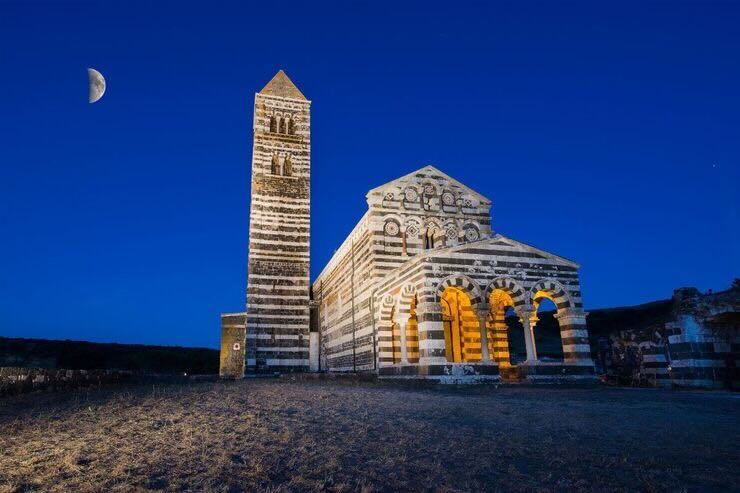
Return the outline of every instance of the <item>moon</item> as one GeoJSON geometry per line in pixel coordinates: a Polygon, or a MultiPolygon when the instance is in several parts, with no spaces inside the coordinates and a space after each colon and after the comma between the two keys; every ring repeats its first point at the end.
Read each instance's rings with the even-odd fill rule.
{"type": "Polygon", "coordinates": [[[102,74],[96,70],[92,68],[87,68],[89,83],[89,103],[91,104],[96,102],[101,99],[105,92],[106,88],[106,82],[102,74]]]}

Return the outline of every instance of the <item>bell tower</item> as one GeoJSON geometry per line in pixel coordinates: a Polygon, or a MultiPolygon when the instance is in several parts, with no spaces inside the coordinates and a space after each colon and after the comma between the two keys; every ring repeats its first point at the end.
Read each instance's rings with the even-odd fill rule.
{"type": "Polygon", "coordinates": [[[310,175],[310,102],[281,69],[260,92],[256,94],[254,107],[247,292],[246,297],[246,371],[296,371],[309,370],[309,319],[310,175]]]}

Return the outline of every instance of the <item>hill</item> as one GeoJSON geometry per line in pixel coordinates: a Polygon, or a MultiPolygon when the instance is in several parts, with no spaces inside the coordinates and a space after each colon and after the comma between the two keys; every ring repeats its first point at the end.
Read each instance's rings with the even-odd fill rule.
{"type": "Polygon", "coordinates": [[[81,341],[10,338],[0,337],[0,367],[32,367],[50,369],[109,369],[139,371],[149,373],[171,373],[214,374],[218,373],[219,359],[219,351],[213,349],[170,346],[155,346],[131,344],[99,343],[81,341]]]}

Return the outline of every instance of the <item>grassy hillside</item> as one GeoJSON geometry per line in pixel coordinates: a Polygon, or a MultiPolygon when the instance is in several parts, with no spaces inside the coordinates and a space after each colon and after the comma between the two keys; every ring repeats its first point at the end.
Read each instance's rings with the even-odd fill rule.
{"type": "Polygon", "coordinates": [[[0,337],[0,366],[36,367],[50,369],[112,369],[138,371],[157,373],[181,373],[204,374],[217,373],[219,364],[219,351],[211,349],[168,346],[156,346],[86,342],[82,341],[5,338],[0,337]]]}

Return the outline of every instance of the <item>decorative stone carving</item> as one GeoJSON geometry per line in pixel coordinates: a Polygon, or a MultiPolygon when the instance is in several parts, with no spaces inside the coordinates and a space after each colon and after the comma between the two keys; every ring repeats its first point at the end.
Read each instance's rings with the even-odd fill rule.
{"type": "Polygon", "coordinates": [[[465,231],[465,237],[467,241],[475,241],[479,239],[479,233],[477,229],[473,227],[468,227],[465,231]]]}
{"type": "Polygon", "coordinates": [[[442,203],[446,206],[453,206],[455,203],[455,199],[454,195],[450,192],[444,192],[442,195],[442,203]]]}

